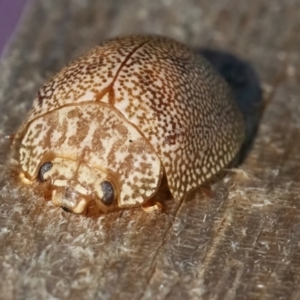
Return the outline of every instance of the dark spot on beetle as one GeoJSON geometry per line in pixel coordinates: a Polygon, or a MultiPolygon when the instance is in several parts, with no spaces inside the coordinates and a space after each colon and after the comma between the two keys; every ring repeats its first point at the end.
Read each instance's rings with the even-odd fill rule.
{"type": "Polygon", "coordinates": [[[40,182],[44,182],[45,181],[44,176],[45,173],[51,169],[53,165],[52,162],[47,162],[43,164],[40,168],[38,174],[38,178],[40,182]]]}
{"type": "Polygon", "coordinates": [[[65,212],[72,213],[72,211],[66,207],[62,206],[61,207],[65,212]]]}
{"type": "Polygon", "coordinates": [[[107,205],[111,205],[113,203],[114,199],[114,191],[113,187],[109,181],[104,181],[101,183],[101,187],[103,194],[103,198],[101,200],[103,204],[107,205]]]}
{"type": "Polygon", "coordinates": [[[129,142],[132,143],[133,142],[130,138],[129,142]]]}

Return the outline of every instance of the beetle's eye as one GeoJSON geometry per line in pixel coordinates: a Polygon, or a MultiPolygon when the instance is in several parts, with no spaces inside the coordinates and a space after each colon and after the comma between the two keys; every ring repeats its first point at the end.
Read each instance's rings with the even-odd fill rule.
{"type": "Polygon", "coordinates": [[[51,162],[47,162],[45,163],[41,166],[39,171],[38,174],[38,178],[40,182],[44,182],[45,181],[44,176],[44,174],[52,168],[53,164],[51,162]]]}
{"type": "Polygon", "coordinates": [[[114,199],[114,191],[113,187],[109,181],[104,181],[101,183],[101,187],[103,194],[103,196],[101,200],[103,204],[107,205],[111,205],[113,203],[114,199]]]}

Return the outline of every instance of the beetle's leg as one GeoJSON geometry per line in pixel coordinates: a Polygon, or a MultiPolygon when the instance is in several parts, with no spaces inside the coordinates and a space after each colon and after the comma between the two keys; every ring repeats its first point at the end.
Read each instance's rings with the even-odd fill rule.
{"type": "Polygon", "coordinates": [[[161,213],[163,210],[163,205],[158,201],[157,201],[154,196],[154,198],[153,198],[149,200],[145,203],[142,205],[142,209],[147,213],[161,213]]]}
{"type": "Polygon", "coordinates": [[[164,175],[162,178],[160,185],[154,196],[142,205],[142,208],[145,212],[150,213],[160,213],[162,212],[164,207],[163,203],[167,200],[173,199],[169,189],[166,176],[164,175]]]}

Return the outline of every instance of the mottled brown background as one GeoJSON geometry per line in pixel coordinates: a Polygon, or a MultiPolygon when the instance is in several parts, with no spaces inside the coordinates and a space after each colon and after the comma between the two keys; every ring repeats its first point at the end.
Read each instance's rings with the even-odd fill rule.
{"type": "Polygon", "coordinates": [[[147,32],[169,35],[192,46],[208,46],[228,50],[250,61],[261,76],[268,103],[254,148],[245,163],[237,170],[230,171],[226,177],[213,186],[213,197],[206,196],[199,191],[193,199],[180,205],[171,201],[167,202],[166,212],[158,216],[146,214],[139,209],[106,215],[94,219],[68,214],[37,197],[29,190],[16,183],[10,174],[7,164],[9,148],[8,142],[1,138],[0,153],[1,171],[0,212],[0,299],[300,299],[300,182],[300,139],[299,126],[300,60],[300,0],[218,0],[163,0],[111,0],[67,0],[53,1],[33,0],[14,38],[2,59],[0,69],[0,134],[14,132],[21,123],[30,107],[34,95],[41,84],[71,59],[105,38],[119,34],[147,32]]]}

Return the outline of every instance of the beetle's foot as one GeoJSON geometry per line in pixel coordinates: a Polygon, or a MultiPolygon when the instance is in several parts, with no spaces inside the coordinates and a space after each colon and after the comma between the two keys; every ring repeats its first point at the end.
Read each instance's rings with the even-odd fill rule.
{"type": "Polygon", "coordinates": [[[29,185],[33,183],[32,181],[27,178],[23,172],[22,171],[19,175],[19,176],[21,180],[24,184],[29,185]]]}
{"type": "Polygon", "coordinates": [[[160,214],[163,210],[163,205],[159,202],[147,201],[149,202],[147,202],[142,205],[142,209],[147,213],[153,213],[160,214]]]}
{"type": "Polygon", "coordinates": [[[209,198],[213,198],[213,192],[211,188],[211,186],[201,186],[201,190],[204,195],[209,198]]]}

